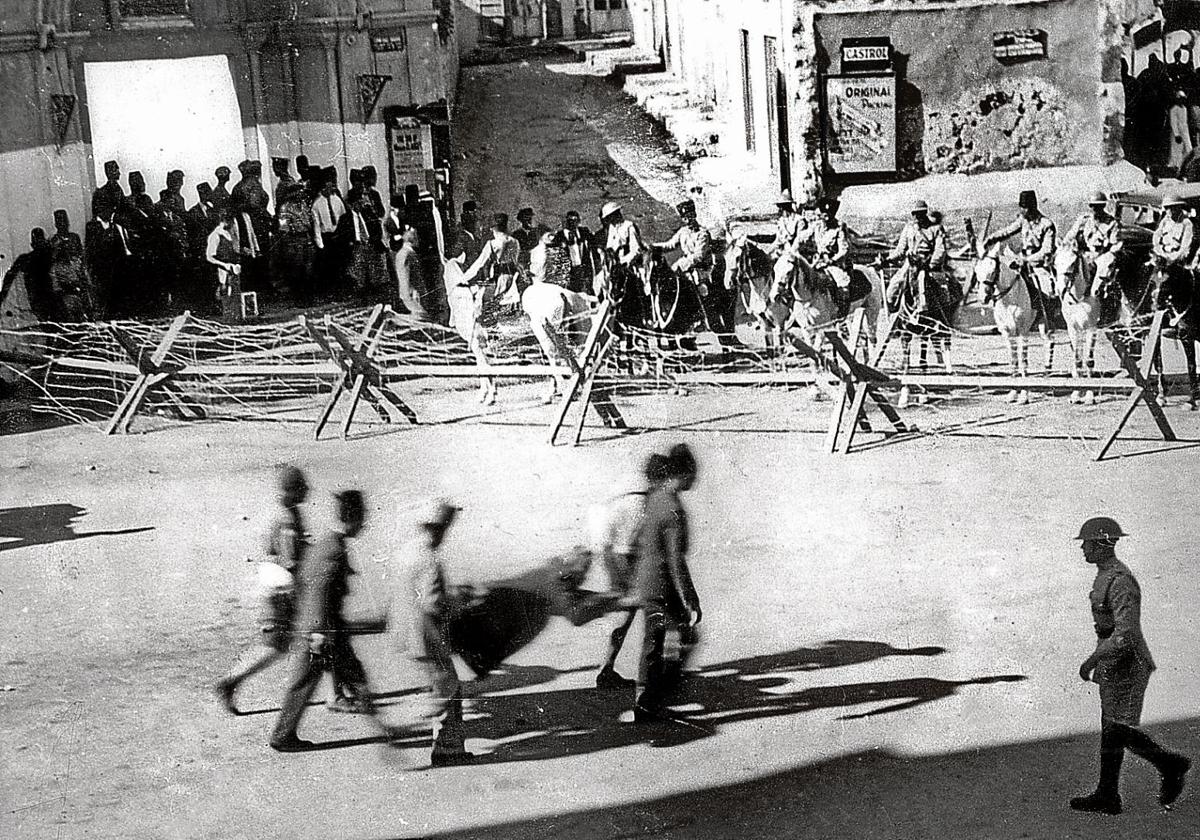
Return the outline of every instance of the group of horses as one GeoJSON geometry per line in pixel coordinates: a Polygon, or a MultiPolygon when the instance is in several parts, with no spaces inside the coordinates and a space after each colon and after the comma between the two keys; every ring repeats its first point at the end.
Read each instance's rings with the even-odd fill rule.
{"type": "MultiPolygon", "coordinates": [[[[633,348],[640,334],[669,349],[695,349],[695,332],[706,331],[732,336],[739,321],[757,325],[768,348],[797,338],[820,352],[826,328],[840,327],[848,316],[863,311],[869,345],[884,341],[886,329],[894,329],[901,340],[903,374],[912,370],[914,343],[919,366],[925,367],[930,349],[947,373],[952,373],[951,336],[965,329],[961,316],[968,305],[990,310],[992,325],[1009,345],[1011,374],[1021,378],[1029,376],[1029,339],[1036,327],[1046,348],[1045,371],[1052,370],[1054,345],[1049,333],[1061,323],[1067,331],[1073,379],[1093,376],[1097,331],[1115,325],[1129,326],[1131,335],[1157,310],[1166,311],[1167,336],[1181,340],[1189,374],[1188,406],[1195,410],[1198,396],[1194,343],[1200,340],[1200,307],[1195,307],[1195,278],[1188,268],[1124,260],[1109,283],[1096,282],[1094,268],[1076,242],[1063,243],[1055,255],[1052,289],[1041,289],[1015,255],[1000,243],[986,250],[978,245],[968,221],[966,250],[954,259],[968,264],[961,276],[948,270],[940,277],[914,267],[896,300],[888,302],[882,263],[853,266],[848,313],[840,306],[830,280],[801,256],[787,282],[776,282],[774,257],[743,230],[726,230],[724,241],[716,244],[714,266],[699,279],[673,269],[660,249],[651,248],[629,267],[606,260],[595,280],[594,294],[577,293],[553,284],[533,283],[522,294],[522,306],[546,359],[567,370],[563,354],[579,347],[589,330],[597,299],[611,300],[616,331],[625,348],[633,348]]],[[[478,363],[486,366],[486,334],[479,325],[478,294],[454,285],[462,273],[447,261],[446,283],[454,324],[471,346],[478,363]],[[470,316],[453,317],[455,294],[466,302],[458,308],[470,316]]],[[[1154,349],[1160,403],[1167,391],[1159,348],[1154,349]]],[[[485,403],[495,402],[495,381],[483,378],[480,396],[485,403]]],[[[1095,404],[1095,390],[1072,391],[1070,402],[1095,404]]],[[[1017,386],[1006,394],[1011,402],[1027,403],[1029,392],[1017,386]]],[[[559,381],[551,376],[546,394],[547,402],[558,394],[559,381]]],[[[900,394],[901,405],[910,399],[907,387],[900,394]]]]}

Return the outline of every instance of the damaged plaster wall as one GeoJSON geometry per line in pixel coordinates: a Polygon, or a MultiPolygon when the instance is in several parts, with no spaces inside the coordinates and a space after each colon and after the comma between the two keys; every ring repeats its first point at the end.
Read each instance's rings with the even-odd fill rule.
{"type": "MultiPolygon", "coordinates": [[[[898,91],[898,166],[901,177],[948,172],[962,173],[1108,161],[1119,155],[1119,129],[1123,107],[1119,81],[1120,22],[1128,17],[1124,0],[1011,0],[1007,2],[887,0],[882,2],[818,3],[796,0],[792,38],[795,50],[794,123],[797,155],[817,163],[821,156],[820,116],[815,93],[819,72],[839,73],[840,41],[848,37],[882,35],[891,37],[902,78],[898,91]],[[992,32],[1026,28],[1046,31],[1048,57],[1004,64],[993,56],[992,32]],[[1116,54],[1117,88],[1101,71],[1112,66],[1116,54]]],[[[816,188],[820,186],[818,165],[809,165],[816,188]]]]}

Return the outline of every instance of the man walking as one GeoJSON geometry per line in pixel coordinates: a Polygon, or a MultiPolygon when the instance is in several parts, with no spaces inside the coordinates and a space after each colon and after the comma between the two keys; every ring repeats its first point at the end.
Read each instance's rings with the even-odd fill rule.
{"type": "Polygon", "coordinates": [[[648,494],[643,521],[638,540],[637,596],[645,616],[645,630],[639,679],[641,690],[635,705],[635,722],[652,722],[671,719],[666,707],[668,698],[677,685],[697,642],[696,627],[703,618],[698,596],[692,582],[686,559],[689,543],[687,514],[678,495],[693,487],[697,474],[697,463],[687,444],[678,444],[668,453],[664,479],[648,494]],[[679,656],[677,662],[667,661],[668,635],[678,636],[679,656]]]}
{"type": "Polygon", "coordinates": [[[409,648],[411,655],[424,669],[431,693],[428,714],[433,724],[431,763],[434,768],[469,763],[476,756],[466,751],[463,725],[461,684],[453,661],[448,635],[450,612],[445,571],[442,563],[440,549],[460,509],[446,500],[434,500],[418,522],[419,533],[404,547],[402,579],[406,585],[402,591],[411,617],[409,648]]]}
{"type": "MultiPolygon", "coordinates": [[[[658,453],[651,453],[643,468],[644,484],[641,488],[622,493],[611,500],[596,512],[595,550],[600,555],[609,579],[610,589],[620,595],[625,603],[635,604],[634,586],[638,563],[638,544],[645,516],[647,498],[666,480],[667,458],[658,453]]],[[[623,610],[621,623],[611,632],[608,655],[596,679],[597,687],[604,689],[634,688],[636,683],[614,671],[617,657],[637,615],[636,605],[623,610]]]]}
{"type": "Polygon", "coordinates": [[[267,552],[270,559],[260,570],[263,593],[263,611],[260,623],[261,641],[214,689],[226,711],[238,714],[234,699],[236,690],[244,680],[264,670],[284,657],[291,644],[297,594],[296,585],[300,578],[308,539],[299,506],[308,498],[309,486],[303,472],[295,466],[287,465],[279,473],[279,496],[280,510],[268,533],[267,552]]]}
{"type": "Polygon", "coordinates": [[[281,752],[297,752],[312,748],[313,744],[297,737],[297,727],[324,674],[329,671],[338,690],[347,689],[355,695],[353,706],[343,710],[374,713],[365,682],[365,670],[351,647],[348,623],[343,614],[343,604],[349,592],[349,578],[353,573],[349,561],[346,542],[361,533],[365,520],[365,504],[361,491],[347,490],[335,495],[338,523],[334,531],[317,544],[302,571],[300,628],[307,636],[307,649],[297,661],[294,675],[269,742],[272,748],[281,752]]]}
{"type": "Polygon", "coordinates": [[[1081,541],[1085,561],[1098,567],[1090,596],[1097,646],[1078,668],[1081,679],[1098,683],[1101,706],[1101,762],[1099,783],[1094,793],[1070,800],[1072,810],[1118,815],[1123,810],[1118,781],[1126,748],[1151,763],[1161,775],[1159,802],[1165,808],[1172,806],[1182,791],[1191,760],[1163,748],[1139,727],[1145,691],[1155,666],[1141,628],[1141,590],[1130,569],[1116,558],[1115,546],[1119,538],[1127,536],[1115,521],[1107,517],[1094,517],[1084,523],[1076,539],[1081,541]]]}

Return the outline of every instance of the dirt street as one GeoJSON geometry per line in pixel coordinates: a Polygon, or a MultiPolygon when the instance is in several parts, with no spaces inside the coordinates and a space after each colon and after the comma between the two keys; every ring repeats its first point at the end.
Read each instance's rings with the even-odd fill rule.
{"type": "MultiPolygon", "coordinates": [[[[434,423],[313,443],[308,428],[266,423],[171,425],[146,434],[109,438],[92,428],[62,427],[0,437],[0,460],[6,467],[0,515],[0,837],[15,840],[129,838],[387,840],[391,838],[808,838],[1089,840],[1200,837],[1200,788],[1194,782],[1172,814],[1158,811],[1152,770],[1129,757],[1124,785],[1127,813],[1117,819],[1071,814],[1065,800],[1095,784],[1099,715],[1097,690],[1076,675],[1094,640],[1087,598],[1093,575],[1071,539],[1084,517],[1109,512],[1132,534],[1119,550],[1143,583],[1145,631],[1159,665],[1147,698],[1146,724],[1172,746],[1200,756],[1196,555],[1190,540],[1200,503],[1190,490],[1200,478],[1196,444],[1151,442],[1141,415],[1118,459],[1092,464],[1087,440],[1119,415],[1118,400],[1076,410],[1059,397],[1010,410],[992,399],[944,400],[908,412],[930,435],[831,458],[820,446],[829,406],[783,389],[731,389],[618,397],[636,435],[615,435],[590,425],[580,449],[544,445],[549,409],[527,387],[504,389],[495,409],[480,410],[467,393],[422,394],[412,404],[434,423]],[[684,439],[694,444],[702,473],[691,495],[694,574],[705,612],[690,700],[707,728],[651,732],[627,720],[631,697],[593,687],[612,620],[573,629],[562,619],[487,681],[469,684],[468,747],[483,756],[476,766],[428,770],[428,740],[385,747],[367,721],[311,708],[300,732],[325,748],[300,755],[276,755],[265,743],[288,676],[281,666],[250,681],[239,696],[242,716],[226,715],[210,688],[254,637],[257,610],[251,584],[273,502],[273,465],[289,460],[305,467],[316,490],[306,509],[314,532],[328,528],[331,491],[360,486],[369,497],[368,527],[355,546],[354,611],[375,614],[387,604],[387,566],[420,500],[448,492],[466,509],[446,548],[454,581],[487,581],[522,571],[585,538],[586,509],[626,483],[647,453],[684,439]]],[[[511,65],[468,72],[459,137],[469,155],[458,197],[477,195],[485,212],[532,204],[544,217],[618,196],[664,235],[672,213],[651,197],[669,177],[669,158],[642,134],[646,124],[600,81],[511,65]],[[517,123],[507,118],[518,95],[533,112],[517,123]],[[636,158],[650,191],[621,167],[636,158]]],[[[420,678],[386,634],[358,646],[390,722],[410,720],[420,678]]],[[[1182,439],[1200,440],[1200,419],[1176,404],[1167,409],[1182,439]]],[[[618,666],[635,673],[636,632],[618,666]]]]}

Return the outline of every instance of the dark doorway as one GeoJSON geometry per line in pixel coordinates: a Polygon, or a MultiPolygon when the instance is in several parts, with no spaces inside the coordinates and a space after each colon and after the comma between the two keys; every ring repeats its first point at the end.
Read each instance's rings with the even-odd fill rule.
{"type": "Polygon", "coordinates": [[[784,74],[777,70],[775,74],[775,92],[776,96],[775,109],[777,114],[776,123],[779,128],[777,132],[778,158],[779,162],[778,171],[781,189],[791,190],[792,183],[790,163],[790,153],[789,108],[787,85],[784,74]]]}
{"type": "Polygon", "coordinates": [[[563,14],[561,0],[544,0],[544,11],[545,37],[550,38],[560,38],[564,35],[563,14]]]}
{"type": "Polygon", "coordinates": [[[749,32],[745,30],[740,30],[740,59],[744,110],[745,140],[746,150],[752,152],[755,148],[755,133],[752,80],[750,73],[750,51],[749,32]]]}

